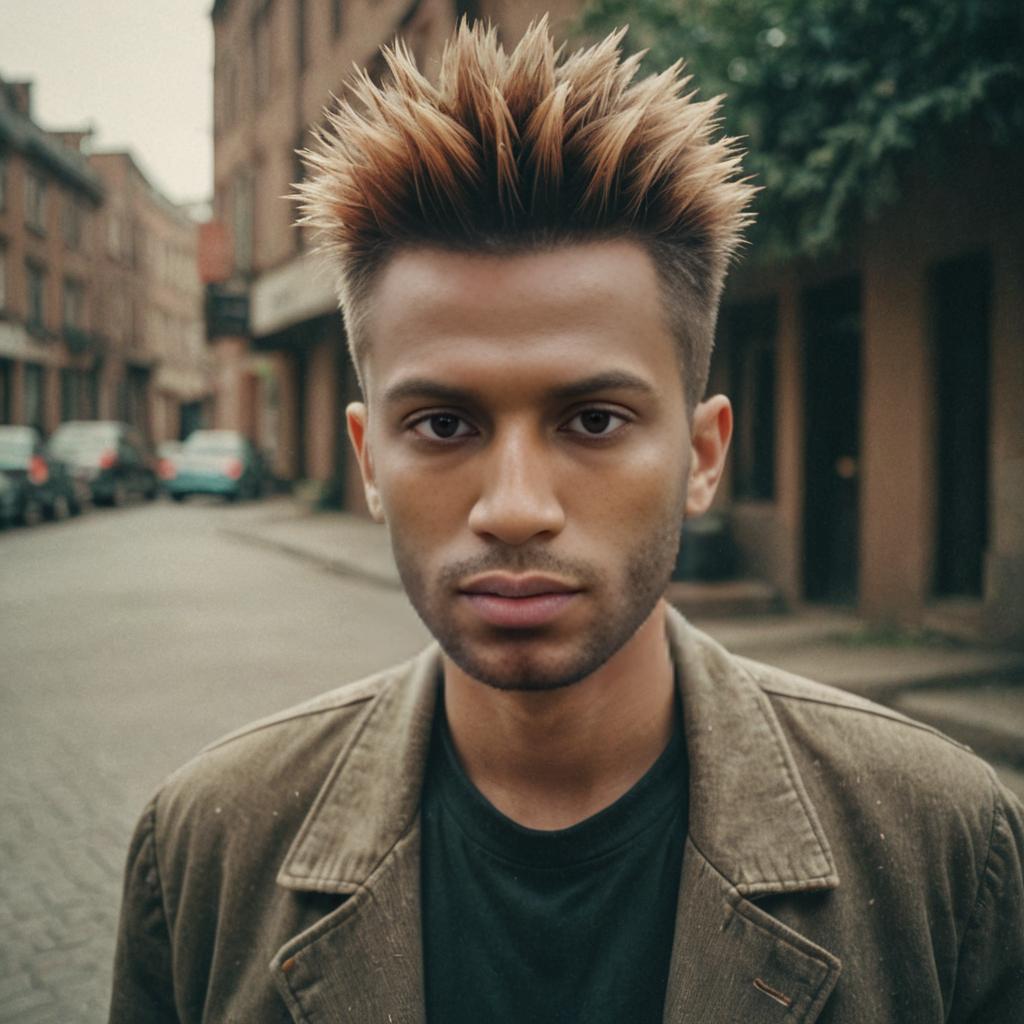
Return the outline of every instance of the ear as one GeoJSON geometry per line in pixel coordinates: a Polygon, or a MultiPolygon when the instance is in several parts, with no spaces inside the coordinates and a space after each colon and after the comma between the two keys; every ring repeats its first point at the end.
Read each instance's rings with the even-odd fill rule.
{"type": "Polygon", "coordinates": [[[364,491],[369,511],[373,519],[378,522],[384,522],[382,502],[375,481],[375,475],[372,456],[367,437],[368,416],[365,404],[361,402],[349,403],[346,409],[346,417],[348,433],[359,464],[364,487],[364,491]]]}
{"type": "Polygon", "coordinates": [[[712,503],[723,472],[733,425],[731,404],[724,395],[716,395],[696,406],[691,425],[691,453],[685,514],[689,518],[699,516],[708,510],[712,503]]]}

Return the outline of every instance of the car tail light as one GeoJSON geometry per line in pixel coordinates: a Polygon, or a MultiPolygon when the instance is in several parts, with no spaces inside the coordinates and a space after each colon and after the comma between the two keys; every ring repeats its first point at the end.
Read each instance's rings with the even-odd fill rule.
{"type": "Polygon", "coordinates": [[[227,462],[225,470],[226,474],[230,479],[237,480],[242,476],[244,469],[242,461],[238,459],[232,459],[227,462]]]}
{"type": "Polygon", "coordinates": [[[34,455],[29,463],[28,476],[32,483],[36,485],[41,485],[46,483],[49,477],[49,469],[44,459],[38,455],[34,455]]]}
{"type": "Polygon", "coordinates": [[[101,453],[99,460],[99,467],[102,469],[111,469],[116,467],[118,461],[116,452],[112,450],[107,450],[101,453]]]}
{"type": "Polygon", "coordinates": [[[176,468],[173,462],[168,459],[160,459],[158,463],[158,473],[161,479],[167,481],[174,479],[176,475],[176,468]]]}

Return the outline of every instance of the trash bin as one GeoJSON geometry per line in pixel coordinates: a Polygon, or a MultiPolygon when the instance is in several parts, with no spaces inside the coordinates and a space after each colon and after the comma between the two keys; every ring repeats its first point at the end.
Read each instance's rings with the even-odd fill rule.
{"type": "Polygon", "coordinates": [[[699,518],[685,521],[682,532],[681,544],[673,574],[673,580],[696,581],[716,581],[734,578],[736,571],[736,553],[728,518],[721,514],[709,513],[699,518]]]}

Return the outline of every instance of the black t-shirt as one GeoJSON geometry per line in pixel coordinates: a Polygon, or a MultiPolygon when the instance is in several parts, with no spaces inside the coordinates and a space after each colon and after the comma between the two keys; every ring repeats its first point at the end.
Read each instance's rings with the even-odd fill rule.
{"type": "Polygon", "coordinates": [[[493,807],[466,777],[455,755],[441,703],[435,720],[422,803],[422,899],[426,1003],[428,1024],[559,1024],[563,1022],[653,1024],[661,1021],[673,939],[677,897],[687,822],[687,762],[679,717],[670,743],[646,775],[610,807],[568,829],[552,831],[524,829],[493,807]]]}

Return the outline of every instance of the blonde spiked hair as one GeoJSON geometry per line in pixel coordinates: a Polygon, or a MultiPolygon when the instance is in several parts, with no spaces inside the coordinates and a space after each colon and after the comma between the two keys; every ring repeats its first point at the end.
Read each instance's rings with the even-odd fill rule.
{"type": "Polygon", "coordinates": [[[616,237],[636,238],[652,255],[665,295],[669,326],[679,343],[688,407],[692,410],[705,388],[719,299],[727,266],[740,244],[753,187],[737,177],[740,155],[734,139],[715,138],[720,98],[699,102],[683,92],[691,79],[681,76],[681,61],[660,74],[634,81],[643,55],[621,56],[623,28],[592,47],[567,55],[553,44],[546,16],[530,27],[512,53],[505,53],[494,28],[463,22],[444,50],[437,86],[424,78],[401,40],[382,52],[393,81],[380,87],[362,70],[352,84],[353,99],[330,110],[311,150],[302,153],[310,173],[298,189],[302,223],[313,226],[338,272],[337,287],[357,371],[365,350],[364,325],[371,286],[382,266],[399,248],[432,247],[504,254],[616,237]]]}

